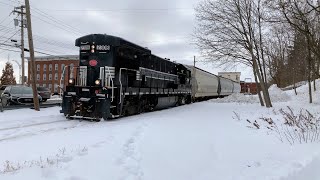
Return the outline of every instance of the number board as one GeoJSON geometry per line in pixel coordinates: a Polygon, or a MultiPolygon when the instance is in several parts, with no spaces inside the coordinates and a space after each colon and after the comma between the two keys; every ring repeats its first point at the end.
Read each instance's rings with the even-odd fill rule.
{"type": "Polygon", "coordinates": [[[80,51],[89,51],[90,49],[90,45],[81,45],[80,47],[80,51]]]}
{"type": "Polygon", "coordinates": [[[110,51],[111,48],[110,45],[97,45],[96,48],[97,51],[110,51]]]}

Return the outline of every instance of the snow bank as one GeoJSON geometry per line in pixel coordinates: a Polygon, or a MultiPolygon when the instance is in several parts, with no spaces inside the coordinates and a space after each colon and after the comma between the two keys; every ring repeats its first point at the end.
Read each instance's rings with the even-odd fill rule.
{"type": "Polygon", "coordinates": [[[61,96],[57,95],[52,95],[50,99],[61,99],[61,96]]]}
{"type": "Polygon", "coordinates": [[[291,99],[289,95],[284,91],[283,91],[279,88],[278,88],[276,84],[274,84],[270,86],[268,90],[269,90],[269,94],[272,102],[286,102],[291,99]]]}
{"type": "Polygon", "coordinates": [[[210,100],[213,102],[224,103],[229,103],[233,102],[238,103],[247,103],[251,104],[255,103],[259,103],[259,100],[257,95],[245,95],[241,93],[236,93],[234,94],[233,94],[229,96],[222,98],[214,99],[210,100]]]}
{"type": "MultiPolygon", "coordinates": [[[[259,100],[258,95],[245,95],[241,93],[237,93],[226,97],[212,100],[210,101],[221,103],[228,103],[232,102],[239,103],[247,103],[251,104],[255,103],[259,103],[259,100]]],[[[275,85],[270,86],[269,91],[269,92],[271,99],[272,102],[286,102],[291,99],[289,95],[284,91],[283,91],[274,84],[275,85]]]]}
{"type": "MultiPolygon", "coordinates": [[[[297,82],[295,85],[296,88],[307,84],[307,81],[300,81],[302,82],[297,82]]],[[[286,90],[290,90],[294,88],[294,85],[290,85],[284,88],[280,88],[285,91],[286,90]]]]}

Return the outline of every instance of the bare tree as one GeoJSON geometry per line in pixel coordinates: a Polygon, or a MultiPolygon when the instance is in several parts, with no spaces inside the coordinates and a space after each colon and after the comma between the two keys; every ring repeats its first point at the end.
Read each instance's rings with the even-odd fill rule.
{"type": "Polygon", "coordinates": [[[198,26],[196,29],[197,44],[203,55],[221,66],[226,65],[244,64],[253,68],[252,69],[257,83],[260,83],[260,87],[263,94],[263,99],[259,91],[258,95],[262,106],[265,103],[267,107],[272,107],[270,98],[266,83],[267,81],[265,61],[264,42],[264,36],[263,32],[268,28],[264,27],[263,14],[264,13],[261,0],[227,0],[221,1],[209,0],[201,1],[196,9],[196,15],[198,22],[198,26]]]}
{"type": "Polygon", "coordinates": [[[306,39],[307,51],[307,66],[308,72],[309,98],[309,102],[312,103],[311,77],[314,81],[314,89],[315,87],[316,70],[315,61],[316,56],[318,60],[320,56],[317,34],[316,28],[318,29],[315,22],[318,22],[317,11],[317,7],[314,5],[315,1],[313,0],[278,0],[276,9],[279,9],[286,21],[296,30],[303,34],[306,39]]]}
{"type": "Polygon", "coordinates": [[[288,69],[288,67],[287,68],[290,46],[291,48],[291,40],[292,36],[290,26],[289,27],[282,24],[277,23],[273,23],[272,29],[269,32],[269,38],[265,46],[266,50],[266,54],[268,59],[267,64],[269,72],[270,81],[275,83],[280,87],[284,87],[288,85],[288,81],[287,77],[288,71],[289,69],[290,75],[295,67],[288,69]]]}

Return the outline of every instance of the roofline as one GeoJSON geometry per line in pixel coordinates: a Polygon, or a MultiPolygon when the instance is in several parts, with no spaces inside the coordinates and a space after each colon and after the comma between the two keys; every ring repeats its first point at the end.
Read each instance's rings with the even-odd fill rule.
{"type": "MultiPolygon", "coordinates": [[[[79,60],[79,55],[52,55],[48,56],[36,56],[35,58],[36,62],[38,60],[50,60],[48,59],[53,60],[79,60]]],[[[26,57],[25,59],[30,60],[30,57],[26,57]]]]}

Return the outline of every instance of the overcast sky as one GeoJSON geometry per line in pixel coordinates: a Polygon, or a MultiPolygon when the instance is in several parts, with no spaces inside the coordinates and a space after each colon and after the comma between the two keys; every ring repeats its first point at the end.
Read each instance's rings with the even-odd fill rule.
{"type": "MultiPolygon", "coordinates": [[[[121,37],[139,45],[144,47],[148,47],[155,55],[182,63],[189,64],[193,64],[193,56],[195,55],[197,60],[202,60],[201,56],[193,42],[192,34],[196,25],[194,8],[200,0],[131,0],[49,0],[30,0],[35,49],[44,53],[55,55],[78,54],[78,50],[74,45],[75,39],[84,35],[94,33],[103,33],[121,37]]],[[[0,0],[0,43],[13,44],[9,38],[20,40],[20,35],[19,28],[14,26],[13,20],[18,15],[10,14],[14,7],[21,5],[21,1],[17,0],[0,0]]],[[[20,53],[16,52],[11,52],[0,49],[0,69],[2,70],[7,59],[14,60],[21,62],[20,53]]],[[[198,62],[197,66],[211,72],[216,73],[224,70],[208,63],[198,62]]],[[[251,76],[251,72],[246,72],[238,68],[237,70],[242,72],[241,80],[251,76]]],[[[13,62],[16,77],[19,72],[17,63],[13,62]]],[[[12,50],[20,50],[10,47],[0,46],[0,48],[8,48],[12,50]]]]}

